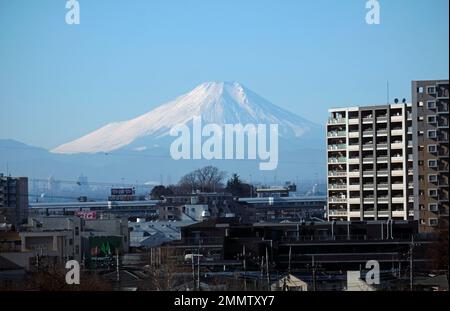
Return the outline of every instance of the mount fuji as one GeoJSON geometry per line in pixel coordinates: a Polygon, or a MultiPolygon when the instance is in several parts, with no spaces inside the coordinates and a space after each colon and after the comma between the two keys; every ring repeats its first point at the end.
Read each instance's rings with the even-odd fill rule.
{"type": "Polygon", "coordinates": [[[324,179],[326,170],[325,143],[325,132],[322,126],[318,125],[275,105],[237,82],[209,82],[200,85],[188,93],[132,120],[110,123],[97,130],[75,140],[59,146],[50,151],[7,140],[0,140],[0,167],[7,167],[15,174],[45,178],[52,175],[56,178],[74,179],[82,173],[89,176],[89,180],[112,181],[117,182],[122,180],[151,181],[166,179],[165,183],[177,182],[178,178],[195,169],[211,164],[229,173],[239,173],[243,179],[265,182],[271,181],[276,182],[299,179],[308,180],[324,179]],[[261,171],[257,168],[261,160],[218,160],[174,160],[170,154],[170,145],[177,138],[169,135],[173,125],[184,124],[191,128],[193,116],[200,116],[203,124],[215,123],[221,126],[228,124],[268,124],[278,124],[278,167],[272,171],[261,171]]]}
{"type": "Polygon", "coordinates": [[[77,139],[59,146],[52,150],[53,153],[68,154],[108,152],[119,150],[141,151],[154,149],[166,144],[162,142],[167,140],[171,129],[174,125],[181,124],[189,125],[192,120],[193,116],[200,116],[203,123],[213,123],[221,126],[225,124],[278,124],[279,135],[280,139],[308,143],[315,141],[320,130],[320,126],[277,106],[237,82],[207,82],[196,87],[192,91],[156,108],[149,112],[131,120],[119,122],[110,123],[97,130],[77,139]]]}

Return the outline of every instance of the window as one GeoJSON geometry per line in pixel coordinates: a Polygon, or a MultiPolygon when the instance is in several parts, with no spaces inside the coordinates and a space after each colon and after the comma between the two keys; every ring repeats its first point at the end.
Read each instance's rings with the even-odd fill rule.
{"type": "Polygon", "coordinates": [[[427,135],[428,138],[433,139],[437,138],[437,131],[435,130],[428,130],[427,135]]]}
{"type": "Polygon", "coordinates": [[[429,211],[435,212],[438,211],[438,205],[435,203],[429,203],[428,205],[429,211]]]}
{"type": "Polygon", "coordinates": [[[77,245],[76,244],[75,249],[76,254],[79,254],[80,252],[80,247],[81,246],[77,245]]]}
{"type": "Polygon", "coordinates": [[[438,219],[434,218],[430,218],[429,221],[429,226],[437,226],[438,224],[438,219]]]}
{"type": "Polygon", "coordinates": [[[433,168],[437,167],[437,160],[428,160],[428,167],[433,168]]]}
{"type": "Polygon", "coordinates": [[[424,88],[423,87],[419,87],[418,89],[418,93],[423,93],[424,92],[424,88]]]}
{"type": "Polygon", "coordinates": [[[437,195],[437,189],[429,189],[428,192],[429,196],[432,197],[436,197],[437,195]]]}
{"type": "Polygon", "coordinates": [[[436,177],[438,176],[434,174],[430,174],[429,176],[428,174],[428,182],[437,182],[438,177],[436,177]]]}
{"type": "Polygon", "coordinates": [[[427,108],[430,109],[436,109],[436,102],[434,101],[428,101],[427,104],[427,108]]]}
{"type": "Polygon", "coordinates": [[[429,115],[431,116],[427,116],[427,121],[429,124],[433,124],[437,123],[437,119],[435,115],[429,115]]]}
{"type": "Polygon", "coordinates": [[[432,86],[428,86],[430,87],[427,87],[427,94],[435,94],[436,92],[436,87],[432,86]]]}
{"type": "Polygon", "coordinates": [[[437,145],[428,145],[428,152],[431,153],[436,153],[437,151],[437,145]]]}
{"type": "Polygon", "coordinates": [[[75,235],[78,236],[79,234],[79,227],[75,227],[75,235]]]}
{"type": "Polygon", "coordinates": [[[425,106],[424,105],[424,104],[421,100],[419,103],[418,101],[418,106],[421,107],[425,106]]]}

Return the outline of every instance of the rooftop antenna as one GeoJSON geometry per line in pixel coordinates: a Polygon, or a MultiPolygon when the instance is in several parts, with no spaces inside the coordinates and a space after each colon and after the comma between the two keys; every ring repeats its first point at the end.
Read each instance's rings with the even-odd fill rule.
{"type": "Polygon", "coordinates": [[[390,91],[389,86],[389,81],[387,81],[387,104],[389,104],[389,103],[390,93],[389,95],[390,91]]]}

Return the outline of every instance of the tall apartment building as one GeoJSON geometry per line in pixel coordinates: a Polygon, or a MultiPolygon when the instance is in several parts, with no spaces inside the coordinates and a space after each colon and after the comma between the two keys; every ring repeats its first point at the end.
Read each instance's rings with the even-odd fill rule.
{"type": "Polygon", "coordinates": [[[412,81],[412,109],[414,136],[414,184],[418,186],[414,187],[415,208],[418,212],[416,218],[420,224],[419,231],[424,232],[433,232],[436,228],[448,226],[449,208],[449,135],[449,80],[431,80],[427,81],[412,81]]]}
{"type": "Polygon", "coordinates": [[[328,192],[327,214],[329,220],[346,220],[350,221],[371,220],[408,220],[414,217],[412,138],[412,126],[411,105],[404,102],[388,105],[361,107],[354,107],[329,110],[330,116],[327,126],[328,192]]]}
{"type": "Polygon", "coordinates": [[[6,223],[14,225],[16,228],[27,221],[28,213],[28,178],[24,177],[7,177],[0,173],[0,223],[6,223]]]}

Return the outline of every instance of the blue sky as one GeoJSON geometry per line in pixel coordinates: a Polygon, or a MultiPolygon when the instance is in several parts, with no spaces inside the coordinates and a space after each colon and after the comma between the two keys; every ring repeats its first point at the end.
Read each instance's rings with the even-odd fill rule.
{"type": "Polygon", "coordinates": [[[0,138],[10,138],[34,145],[49,148],[81,136],[109,122],[130,119],[182,94],[205,81],[238,81],[274,103],[315,122],[324,123],[329,107],[386,103],[386,80],[390,81],[391,97],[410,98],[410,85],[412,79],[440,79],[449,77],[448,0],[381,0],[381,25],[366,25],[365,0],[244,0],[177,0],[79,0],[81,8],[81,25],[70,26],[65,23],[65,0],[0,0],[0,138]]]}

